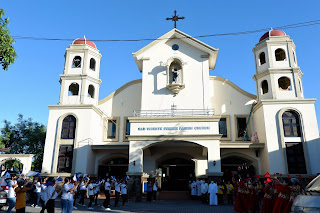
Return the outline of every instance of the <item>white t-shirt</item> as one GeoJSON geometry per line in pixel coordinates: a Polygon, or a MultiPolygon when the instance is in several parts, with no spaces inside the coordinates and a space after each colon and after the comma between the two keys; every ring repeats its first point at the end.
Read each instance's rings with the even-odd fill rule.
{"type": "Polygon", "coordinates": [[[50,185],[51,186],[47,186],[47,191],[46,189],[47,194],[46,192],[47,199],[46,202],[50,199],[55,199],[59,196],[58,195],[56,191],[53,195],[53,193],[55,190],[55,188],[54,187],[50,185]]]}
{"type": "MultiPolygon", "coordinates": [[[[73,201],[76,190],[77,192],[77,187],[74,191],[74,193],[72,193],[70,192],[69,200],[73,201]]],[[[70,183],[69,186],[70,189],[69,190],[73,188],[75,185],[72,183],[70,183]]]]}
{"type": "Polygon", "coordinates": [[[70,184],[64,184],[62,188],[62,194],[61,199],[64,199],[69,200],[71,195],[71,194],[72,193],[68,192],[71,188],[70,189],[70,184]]]}
{"type": "Polygon", "coordinates": [[[99,193],[100,189],[100,185],[101,184],[97,183],[93,185],[95,186],[93,187],[97,187],[94,189],[94,194],[95,194],[99,193]]]}
{"type": "Polygon", "coordinates": [[[80,190],[87,190],[86,186],[85,185],[83,181],[80,185],[80,190]]]}
{"type": "Polygon", "coordinates": [[[120,192],[120,189],[121,183],[116,182],[115,185],[115,191],[120,192]]]}
{"type": "Polygon", "coordinates": [[[127,188],[126,184],[122,183],[124,184],[121,184],[120,188],[121,186],[121,194],[127,194],[127,188]]]}
{"type": "Polygon", "coordinates": [[[111,192],[111,189],[110,184],[111,183],[107,182],[105,184],[105,190],[109,190],[107,191],[111,192]]]}
{"type": "Polygon", "coordinates": [[[41,191],[40,196],[43,201],[46,201],[47,199],[47,195],[46,191],[47,187],[45,184],[41,184],[41,191]]]}
{"type": "Polygon", "coordinates": [[[155,182],[153,186],[153,191],[157,191],[158,187],[157,189],[158,182],[155,182]]]}
{"type": "Polygon", "coordinates": [[[38,182],[35,184],[35,188],[34,192],[36,193],[40,193],[41,191],[41,186],[40,182],[38,182]]]}
{"type": "Polygon", "coordinates": [[[12,186],[17,184],[17,181],[15,180],[12,181],[11,179],[8,184],[9,188],[8,193],[8,198],[12,198],[16,197],[15,190],[13,189],[17,188],[12,186]]]}
{"type": "Polygon", "coordinates": [[[88,193],[89,197],[90,195],[94,195],[94,187],[92,183],[91,182],[88,186],[88,193]]]}

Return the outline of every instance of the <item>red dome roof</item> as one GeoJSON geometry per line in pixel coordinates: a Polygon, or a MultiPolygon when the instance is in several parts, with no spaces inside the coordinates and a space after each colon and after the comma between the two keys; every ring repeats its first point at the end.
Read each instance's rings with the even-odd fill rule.
{"type": "Polygon", "coordinates": [[[271,30],[267,32],[263,35],[262,36],[259,41],[259,42],[271,36],[284,36],[287,34],[283,31],[279,30],[271,30]]]}
{"type": "Polygon", "coordinates": [[[94,48],[96,48],[96,45],[91,41],[85,38],[82,38],[74,40],[72,44],[86,44],[94,48]]]}

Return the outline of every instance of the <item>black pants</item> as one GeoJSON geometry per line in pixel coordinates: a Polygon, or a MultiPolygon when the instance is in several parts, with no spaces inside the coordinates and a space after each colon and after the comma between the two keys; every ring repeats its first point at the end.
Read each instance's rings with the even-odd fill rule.
{"type": "Polygon", "coordinates": [[[228,194],[228,204],[233,204],[233,194],[228,194]]]}
{"type": "Polygon", "coordinates": [[[25,213],[25,206],[24,208],[16,209],[16,213],[25,213]]]}
{"type": "Polygon", "coordinates": [[[223,194],[217,194],[218,200],[218,204],[224,204],[223,198],[223,194]]]}
{"type": "Polygon", "coordinates": [[[80,190],[80,199],[79,204],[83,204],[82,205],[84,204],[84,200],[86,192],[86,190],[80,190]]]}
{"type": "Polygon", "coordinates": [[[152,192],[147,192],[147,201],[151,202],[152,194],[152,192]]]}
{"type": "Polygon", "coordinates": [[[92,203],[94,202],[94,195],[90,195],[89,198],[90,202],[89,200],[89,204],[88,207],[92,207],[92,203]]]}
{"type": "Polygon", "coordinates": [[[105,196],[106,198],[103,204],[104,207],[107,208],[109,207],[110,201],[110,195],[109,190],[105,190],[105,196]]]}
{"type": "Polygon", "coordinates": [[[119,205],[118,204],[118,203],[120,196],[120,192],[116,191],[115,192],[115,206],[119,205]]]}
{"type": "Polygon", "coordinates": [[[122,205],[124,205],[127,200],[127,194],[123,194],[121,195],[122,199],[122,205]]]}
{"type": "Polygon", "coordinates": [[[54,213],[55,211],[55,200],[54,199],[50,199],[47,201],[46,208],[48,213],[54,213]]]}
{"type": "Polygon", "coordinates": [[[44,212],[46,208],[45,203],[41,198],[40,200],[41,206],[42,208],[40,212],[40,213],[44,213],[44,212]]]}
{"type": "Polygon", "coordinates": [[[153,197],[153,200],[156,200],[157,192],[158,191],[152,191],[153,195],[152,193],[153,197]]]}
{"type": "Polygon", "coordinates": [[[98,194],[100,193],[95,193],[97,194],[94,194],[95,205],[99,205],[97,203],[98,198],[98,194]]]}

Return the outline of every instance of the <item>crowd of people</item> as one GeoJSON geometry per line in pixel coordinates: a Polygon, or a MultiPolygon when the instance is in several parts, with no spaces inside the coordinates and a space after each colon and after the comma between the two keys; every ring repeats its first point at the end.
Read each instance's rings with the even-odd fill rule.
{"type": "Polygon", "coordinates": [[[73,209],[77,209],[76,205],[76,201],[79,200],[78,205],[86,206],[85,201],[86,197],[89,197],[88,210],[93,210],[93,205],[98,206],[98,198],[100,191],[104,191],[105,199],[101,206],[106,210],[110,210],[110,201],[111,189],[115,189],[115,201],[114,206],[118,207],[119,200],[121,194],[122,201],[122,205],[125,205],[127,198],[127,182],[128,176],[122,179],[110,178],[99,180],[93,178],[91,179],[85,175],[82,176],[76,175],[72,177],[59,178],[49,177],[40,177],[40,176],[31,178],[23,175],[19,176],[15,175],[11,175],[11,177],[2,177],[1,182],[5,181],[5,182],[8,187],[8,205],[7,213],[10,213],[14,207],[17,213],[21,213],[25,212],[26,206],[26,193],[30,193],[32,197],[32,207],[37,208],[41,208],[40,213],[44,213],[46,211],[49,213],[53,213],[55,210],[55,201],[58,196],[61,196],[60,202],[61,202],[62,213],[70,213],[73,209]]]}
{"type": "MultiPolygon", "coordinates": [[[[114,207],[118,207],[121,195],[123,206],[127,202],[128,196],[127,182],[129,177],[120,178],[116,179],[115,177],[100,180],[83,175],[78,175],[68,178],[41,177],[41,176],[31,178],[24,176],[11,175],[10,178],[2,178],[1,182],[6,181],[8,188],[8,202],[9,206],[6,213],[10,213],[14,207],[17,213],[25,212],[26,204],[26,193],[32,191],[32,207],[41,208],[41,213],[47,212],[52,213],[55,211],[55,201],[58,196],[61,196],[61,200],[62,213],[70,213],[73,209],[77,209],[76,204],[78,199],[78,205],[86,206],[86,202],[88,210],[92,210],[94,205],[98,206],[98,197],[100,193],[104,192],[105,198],[101,206],[106,210],[110,210],[110,201],[111,189],[115,191],[114,207]],[[88,196],[89,202],[84,201],[88,196]]],[[[236,178],[233,176],[232,181],[220,182],[208,181],[204,179],[199,179],[190,183],[191,200],[201,200],[202,203],[214,206],[227,203],[234,206],[234,211],[240,213],[244,212],[279,213],[286,213],[290,211],[294,199],[301,193],[303,188],[307,185],[307,181],[300,178],[285,178],[272,176],[268,173],[263,177],[256,176],[253,178],[242,179],[240,175],[236,178]]],[[[146,201],[156,200],[158,188],[158,182],[148,180],[146,191],[146,201]]]]}
{"type": "Polygon", "coordinates": [[[232,181],[228,181],[225,183],[224,181],[218,182],[211,181],[211,183],[203,179],[199,179],[190,183],[190,187],[191,199],[195,200],[199,200],[203,203],[216,206],[225,204],[225,200],[227,200],[227,204],[234,205],[234,212],[245,213],[250,212],[254,213],[258,212],[265,213],[289,213],[294,200],[304,190],[302,190],[308,183],[307,179],[301,179],[301,175],[297,178],[287,178],[277,177],[275,174],[272,178],[268,172],[264,177],[256,176],[253,178],[248,178],[243,180],[240,176],[238,178],[232,177],[232,181]]]}

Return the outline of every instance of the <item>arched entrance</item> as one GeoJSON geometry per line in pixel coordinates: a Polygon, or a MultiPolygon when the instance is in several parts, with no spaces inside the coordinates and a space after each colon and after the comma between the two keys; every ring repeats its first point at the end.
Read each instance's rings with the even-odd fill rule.
{"type": "Polygon", "coordinates": [[[237,156],[230,156],[222,159],[221,160],[221,170],[223,173],[223,177],[225,181],[231,181],[233,174],[237,178],[239,174],[242,178],[253,177],[255,174],[255,170],[253,164],[250,160],[237,156]]]}
{"type": "Polygon", "coordinates": [[[173,191],[187,191],[189,186],[189,181],[191,181],[196,178],[195,177],[195,163],[194,161],[190,159],[186,159],[179,157],[174,157],[167,159],[163,160],[158,163],[158,167],[162,172],[161,182],[162,184],[162,190],[173,191]]]}
{"type": "Polygon", "coordinates": [[[34,155],[32,154],[1,154],[0,157],[0,162],[1,168],[8,170],[14,170],[14,169],[22,173],[22,174],[26,174],[31,170],[32,160],[34,155]]]}
{"type": "Polygon", "coordinates": [[[98,168],[98,177],[101,178],[109,177],[114,176],[117,178],[122,178],[126,176],[126,172],[128,171],[128,165],[129,161],[127,158],[119,157],[111,159],[109,158],[101,162],[98,168]]]}

